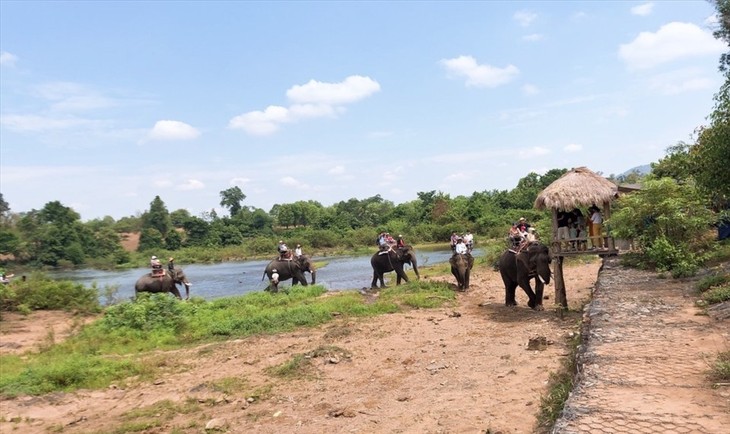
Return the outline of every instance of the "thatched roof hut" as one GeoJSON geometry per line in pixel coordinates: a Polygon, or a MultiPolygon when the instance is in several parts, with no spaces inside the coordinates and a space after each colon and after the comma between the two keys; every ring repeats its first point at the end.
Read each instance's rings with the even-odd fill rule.
{"type": "Polygon", "coordinates": [[[605,204],[609,203],[615,198],[618,191],[617,185],[598,175],[585,167],[579,167],[569,171],[552,183],[537,196],[534,205],[537,209],[555,209],[570,210],[577,208],[590,206],[594,204],[600,207],[605,204]]]}

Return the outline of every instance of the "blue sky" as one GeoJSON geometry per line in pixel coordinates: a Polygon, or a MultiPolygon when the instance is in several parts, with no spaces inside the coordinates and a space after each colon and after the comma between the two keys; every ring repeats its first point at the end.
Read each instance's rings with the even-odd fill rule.
{"type": "Polygon", "coordinates": [[[15,213],[39,208],[56,199],[80,213],[83,221],[108,215],[117,218],[144,212],[157,194],[171,211],[183,208],[195,215],[220,207],[220,191],[238,185],[247,196],[244,205],[269,210],[273,204],[315,199],[326,206],[352,198],[363,199],[378,194],[396,204],[417,199],[416,192],[436,190],[455,196],[486,190],[511,189],[526,173],[584,166],[609,176],[660,159],[668,146],[691,139],[694,129],[705,123],[723,78],[717,70],[719,55],[729,49],[710,34],[717,25],[712,5],[706,1],[638,2],[536,2],[50,2],[0,1],[0,191],[15,213]]]}

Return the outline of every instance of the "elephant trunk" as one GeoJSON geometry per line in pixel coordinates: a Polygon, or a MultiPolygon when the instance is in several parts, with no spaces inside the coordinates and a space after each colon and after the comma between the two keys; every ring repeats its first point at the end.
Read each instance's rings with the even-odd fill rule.
{"type": "Polygon", "coordinates": [[[313,286],[316,282],[316,268],[315,270],[314,267],[311,270],[311,283],[313,286]]]}

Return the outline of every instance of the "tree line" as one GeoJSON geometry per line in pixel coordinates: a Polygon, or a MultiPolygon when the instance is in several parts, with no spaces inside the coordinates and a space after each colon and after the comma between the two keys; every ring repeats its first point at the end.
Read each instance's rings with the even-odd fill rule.
{"type": "Polygon", "coordinates": [[[125,251],[121,244],[124,234],[138,232],[140,236],[138,252],[178,251],[188,249],[218,249],[237,246],[249,255],[270,254],[277,239],[286,239],[314,249],[342,248],[347,249],[373,245],[377,233],[384,231],[403,235],[411,243],[446,242],[452,232],[472,231],[485,237],[502,237],[511,223],[522,215],[536,223],[548,218],[550,214],[533,209],[534,200],[539,192],[565,173],[567,169],[553,169],[542,175],[533,172],[520,179],[515,189],[483,191],[454,197],[442,191],[417,192],[415,200],[396,204],[377,195],[363,199],[352,198],[327,206],[313,200],[302,200],[292,203],[275,204],[269,211],[245,205],[246,194],[237,186],[220,192],[220,206],[228,212],[220,216],[214,208],[195,217],[183,208],[169,212],[161,196],[155,196],[145,212],[116,220],[110,216],[83,222],[77,212],[58,201],[49,202],[41,209],[14,213],[0,192],[0,254],[11,255],[17,263],[35,266],[123,265],[136,260],[135,255],[125,251]]]}

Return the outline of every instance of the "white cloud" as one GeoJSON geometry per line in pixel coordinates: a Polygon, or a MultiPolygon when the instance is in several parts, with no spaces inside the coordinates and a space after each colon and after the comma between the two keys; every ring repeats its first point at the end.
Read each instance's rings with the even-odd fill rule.
{"type": "Polygon", "coordinates": [[[263,111],[254,111],[239,115],[233,118],[229,121],[229,128],[236,129],[244,129],[248,134],[259,135],[267,135],[276,132],[279,128],[279,123],[289,122],[289,112],[288,108],[279,106],[269,106],[263,111]]]}
{"type": "Polygon", "coordinates": [[[635,6],[631,8],[631,12],[633,15],[646,16],[650,15],[653,11],[654,3],[650,2],[635,6]]]}
{"type": "Polygon", "coordinates": [[[522,86],[522,93],[529,96],[538,94],[540,91],[537,87],[531,84],[526,84],[522,86]]]}
{"type": "Polygon", "coordinates": [[[306,84],[293,86],[286,92],[288,99],[294,103],[288,107],[270,105],[263,111],[252,111],[236,116],[229,121],[229,129],[242,129],[251,135],[269,135],[279,130],[281,123],[288,123],[302,120],[326,117],[335,118],[340,114],[345,112],[343,105],[350,104],[368,97],[380,90],[380,85],[369,77],[357,76],[349,76],[344,81],[337,83],[327,83],[311,80],[306,84]]]}
{"type": "Polygon", "coordinates": [[[710,78],[702,76],[702,71],[696,68],[687,68],[667,73],[655,75],[649,79],[649,88],[666,95],[673,95],[686,92],[705,89],[711,89],[716,87],[716,83],[710,78]]]}
{"type": "Polygon", "coordinates": [[[199,190],[205,188],[205,184],[202,182],[198,180],[194,179],[190,179],[185,182],[177,187],[178,190],[188,191],[191,190],[199,190]]]}
{"type": "Polygon", "coordinates": [[[466,77],[466,85],[478,87],[491,88],[499,86],[511,82],[519,73],[519,69],[513,65],[509,65],[504,68],[498,68],[488,65],[479,65],[473,56],[461,56],[451,59],[442,59],[440,62],[447,70],[450,76],[457,77],[466,77]]]}
{"type": "Polygon", "coordinates": [[[229,182],[230,185],[239,186],[243,186],[250,182],[251,180],[252,179],[241,177],[234,177],[236,178],[232,178],[229,182]]]}
{"type": "Polygon", "coordinates": [[[545,37],[541,34],[535,33],[527,35],[526,35],[522,37],[523,40],[531,42],[534,42],[542,40],[545,37]]]}
{"type": "Polygon", "coordinates": [[[286,95],[293,103],[308,103],[322,105],[339,105],[350,104],[366,98],[379,91],[380,87],[379,83],[369,77],[356,75],[347,77],[344,81],[337,83],[328,83],[311,80],[307,83],[303,85],[296,85],[287,90],[286,95]]]}
{"type": "Polygon", "coordinates": [[[18,60],[18,57],[13,54],[8,52],[4,51],[0,52],[0,66],[11,67],[15,67],[16,64],[18,60]]]}
{"type": "Polygon", "coordinates": [[[513,16],[513,19],[517,21],[522,27],[527,27],[533,23],[537,18],[537,14],[526,10],[517,11],[513,16]]]}
{"type": "Polygon", "coordinates": [[[97,110],[116,106],[119,104],[112,99],[102,95],[97,91],[86,86],[72,82],[63,82],[59,81],[46,83],[34,86],[33,89],[34,94],[40,98],[53,103],[49,106],[53,111],[62,112],[73,112],[97,110]]]}
{"type": "Polygon", "coordinates": [[[4,115],[0,117],[0,125],[6,127],[11,130],[22,132],[39,132],[55,130],[65,130],[94,124],[96,122],[90,120],[72,117],[59,118],[35,115],[4,115]]]}
{"type": "Polygon", "coordinates": [[[708,26],[713,27],[719,24],[719,18],[718,14],[714,14],[709,16],[704,20],[704,24],[708,26]]]}
{"type": "Polygon", "coordinates": [[[716,55],[724,52],[726,48],[724,44],[714,38],[710,32],[703,31],[700,27],[691,23],[672,22],[664,25],[655,33],[649,32],[641,32],[632,42],[620,45],[619,56],[627,65],[629,69],[647,69],[657,65],[685,58],[707,55],[716,55]]]}
{"type": "Polygon", "coordinates": [[[153,185],[156,187],[161,188],[167,188],[172,186],[173,184],[171,180],[167,179],[157,179],[153,181],[153,185]]]}
{"type": "Polygon", "coordinates": [[[148,135],[148,139],[153,140],[189,140],[194,139],[200,136],[200,132],[196,129],[188,124],[179,121],[167,120],[156,121],[155,125],[148,135]]]}
{"type": "Polygon", "coordinates": [[[307,190],[311,187],[308,184],[300,182],[301,181],[289,176],[285,176],[287,177],[282,177],[279,181],[280,184],[286,187],[289,187],[301,190],[307,190]]]}
{"type": "Polygon", "coordinates": [[[575,152],[579,152],[583,150],[583,146],[579,144],[573,144],[568,144],[562,149],[566,152],[572,153],[575,152]]]}
{"type": "Polygon", "coordinates": [[[345,167],[341,165],[336,165],[338,166],[335,166],[328,171],[329,174],[338,175],[344,174],[345,172],[345,167]]]}

